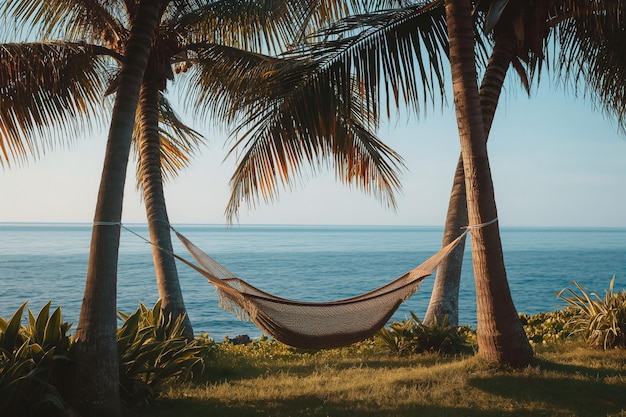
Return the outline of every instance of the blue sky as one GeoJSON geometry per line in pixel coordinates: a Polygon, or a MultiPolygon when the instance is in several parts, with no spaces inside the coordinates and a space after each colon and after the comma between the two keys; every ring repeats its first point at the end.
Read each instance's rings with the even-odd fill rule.
{"type": "MultiPolygon", "coordinates": [[[[489,152],[501,226],[565,226],[626,227],[625,209],[626,205],[626,138],[618,134],[615,125],[586,102],[560,90],[553,91],[545,81],[543,87],[529,98],[514,87],[503,94],[490,136],[489,152]]],[[[281,191],[278,201],[253,208],[243,207],[239,220],[240,224],[348,224],[371,225],[443,225],[455,166],[459,153],[459,142],[453,110],[450,106],[442,111],[431,109],[418,120],[395,119],[381,128],[380,136],[404,157],[407,168],[401,175],[403,187],[396,211],[390,210],[368,195],[335,182],[332,172],[322,170],[291,190],[281,191]]],[[[100,131],[73,144],[47,152],[45,157],[21,167],[0,170],[0,222],[92,222],[104,154],[106,131],[100,131]]],[[[223,212],[228,198],[228,182],[235,163],[233,158],[223,161],[229,147],[224,144],[225,136],[191,123],[211,140],[193,162],[192,166],[166,186],[166,195],[171,223],[225,224],[223,212]]],[[[125,223],[145,222],[145,211],[135,187],[134,162],[130,162],[123,217],[125,223]]]]}

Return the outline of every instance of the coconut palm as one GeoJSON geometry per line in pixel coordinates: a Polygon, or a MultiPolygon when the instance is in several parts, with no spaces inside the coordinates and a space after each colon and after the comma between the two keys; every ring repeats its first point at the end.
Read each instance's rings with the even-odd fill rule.
{"type": "MultiPolygon", "coordinates": [[[[143,1],[137,5],[138,14],[126,45],[127,54],[119,78],[120,91],[113,108],[107,151],[96,211],[85,294],[76,336],[75,352],[76,362],[75,398],[80,407],[90,415],[121,415],[116,336],[116,272],[119,241],[119,226],[106,227],[103,222],[120,222],[124,183],[124,175],[133,127],[136,104],[150,49],[150,45],[161,7],[158,2],[143,1]]],[[[91,103],[103,81],[97,74],[103,63],[89,57],[93,52],[89,47],[75,43],[68,44],[44,42],[37,45],[10,45],[11,59],[3,69],[3,151],[6,157],[7,150],[21,156],[28,150],[38,149],[31,140],[26,140],[27,147],[20,144],[21,135],[38,129],[48,121],[66,131],[73,123],[72,117],[90,113],[94,108],[91,103]],[[70,70],[80,68],[84,71],[75,80],[62,70],[70,70]],[[66,59],[64,68],[54,65],[59,58],[66,59]],[[39,52],[24,57],[14,53],[23,52],[39,52]],[[9,108],[7,99],[15,99],[15,105],[9,108]]],[[[21,11],[13,8],[33,24],[42,23],[42,33],[50,33],[72,10],[68,2],[50,2],[44,18],[32,14],[33,9],[22,3],[21,11]]],[[[94,8],[87,7],[68,28],[82,31],[84,22],[93,16],[94,8]]],[[[15,2],[6,2],[7,11],[16,6],[15,2]]]]}
{"type": "MultiPolygon", "coordinates": [[[[507,8],[508,1],[481,1],[475,10],[485,14],[484,33],[491,35],[493,46],[479,92],[485,137],[487,141],[509,65],[513,66],[521,77],[522,84],[529,92],[529,84],[524,63],[532,62],[538,65],[537,57],[541,55],[547,22],[550,16],[548,12],[552,7],[551,2],[538,2],[530,1],[513,3],[507,8]]],[[[430,302],[424,318],[424,323],[433,323],[441,320],[447,316],[450,323],[458,326],[458,301],[461,271],[464,251],[463,241],[438,268],[430,302]]],[[[442,245],[450,242],[460,235],[463,226],[468,224],[468,219],[463,160],[461,155],[456,167],[446,220],[442,245]]]]}
{"type": "Polygon", "coordinates": [[[532,360],[533,353],[513,303],[507,281],[497,219],[497,213],[486,145],[475,66],[474,43],[474,28],[470,0],[453,0],[445,3],[450,45],[450,61],[452,72],[454,99],[465,175],[469,224],[486,226],[472,229],[471,239],[477,298],[477,337],[481,356],[487,360],[517,367],[527,366],[532,360]]]}
{"type": "MultiPolygon", "coordinates": [[[[486,14],[484,32],[492,37],[493,47],[480,89],[481,106],[486,140],[489,133],[508,68],[513,67],[520,76],[524,86],[530,91],[529,82],[526,73],[539,74],[543,63],[550,55],[550,46],[558,45],[557,59],[553,65],[555,76],[565,83],[571,81],[608,113],[616,118],[620,129],[624,130],[624,82],[624,55],[619,39],[623,39],[625,31],[623,22],[624,2],[585,2],[568,0],[509,2],[505,0],[478,1],[477,11],[486,14]]],[[[458,297],[464,245],[460,244],[438,268],[432,295],[424,321],[430,323],[448,316],[451,323],[458,323],[458,297]]],[[[446,221],[443,244],[447,244],[458,236],[460,228],[468,222],[462,160],[461,156],[456,168],[446,221]]]]}
{"type": "MultiPolygon", "coordinates": [[[[94,225],[84,301],[77,332],[77,394],[81,402],[115,415],[119,406],[115,352],[115,312],[117,259],[124,181],[130,146],[130,134],[134,132],[140,155],[139,171],[153,240],[166,249],[171,245],[162,189],[161,165],[179,168],[186,160],[186,154],[194,145],[197,134],[179,121],[164,98],[163,92],[175,69],[190,73],[188,86],[196,86],[187,102],[197,108],[214,110],[221,116],[236,117],[225,112],[223,106],[238,95],[228,89],[245,87],[238,79],[245,70],[276,65],[277,59],[246,51],[243,47],[268,48],[285,36],[295,36],[291,29],[296,18],[317,20],[316,12],[327,13],[324,8],[313,8],[316,2],[222,2],[178,1],[140,11],[144,5],[130,1],[122,2],[78,0],[71,2],[30,2],[16,0],[7,2],[5,12],[16,20],[40,26],[42,39],[58,36],[64,40],[3,45],[2,88],[2,149],[4,161],[23,160],[30,154],[37,156],[58,140],[95,120],[102,120],[100,102],[106,93],[116,92],[113,123],[111,127],[94,225]],[[36,133],[44,133],[47,127],[57,128],[59,133],[48,142],[37,142],[36,133]],[[258,29],[252,37],[243,32],[251,27],[258,29]],[[149,35],[153,21],[157,22],[155,36],[149,35]],[[134,128],[136,101],[139,126],[134,128]],[[272,26],[266,16],[283,17],[275,20],[272,26]],[[133,79],[128,78],[129,68],[134,69],[133,79]],[[139,76],[139,64],[147,69],[139,76]],[[115,68],[124,61],[120,72],[115,68]]],[[[353,166],[369,166],[371,170],[356,170],[346,173],[347,178],[383,178],[382,184],[397,184],[396,174],[385,169],[398,157],[372,139],[365,126],[345,113],[336,123],[346,123],[356,132],[350,138],[362,146],[344,151],[339,146],[325,146],[323,138],[318,138],[306,148],[306,152],[321,155],[315,162],[345,153],[353,166]],[[373,161],[370,154],[381,158],[373,161]]],[[[160,279],[172,283],[172,278],[164,273],[160,279]]],[[[327,128],[327,132],[345,130],[344,124],[337,129],[327,128]]],[[[154,257],[163,259],[161,250],[157,250],[154,257]]],[[[320,107],[331,113],[334,108],[320,107]]]]}

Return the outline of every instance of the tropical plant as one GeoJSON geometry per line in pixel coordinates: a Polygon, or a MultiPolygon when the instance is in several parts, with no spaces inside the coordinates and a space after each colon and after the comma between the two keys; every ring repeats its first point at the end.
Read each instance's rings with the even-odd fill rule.
{"type": "MultiPolygon", "coordinates": [[[[620,129],[625,130],[623,104],[626,97],[623,81],[626,75],[623,70],[624,56],[620,41],[626,32],[623,18],[625,2],[621,1],[611,2],[583,2],[574,0],[535,1],[482,0],[476,3],[476,16],[483,16],[483,33],[490,38],[493,47],[480,89],[481,107],[486,140],[489,133],[509,65],[520,75],[522,83],[530,94],[530,81],[540,73],[544,63],[549,61],[551,46],[556,49],[554,63],[544,66],[552,69],[556,78],[566,85],[571,82],[577,91],[581,90],[609,114],[616,117],[620,129]]],[[[463,242],[442,262],[437,271],[433,292],[425,318],[425,323],[438,316],[449,314],[453,323],[458,321],[458,295],[464,248],[463,242]]],[[[463,165],[460,157],[455,173],[446,220],[443,243],[447,244],[459,235],[459,230],[468,223],[463,165]]]]}
{"type": "Polygon", "coordinates": [[[173,322],[164,314],[159,300],[152,309],[148,308],[143,304],[132,314],[119,313],[119,318],[124,321],[118,330],[117,341],[120,369],[120,382],[122,399],[129,406],[149,403],[154,400],[165,383],[177,379],[181,379],[189,375],[193,367],[201,362],[206,349],[200,342],[187,340],[184,334],[184,317],[180,316],[173,322]]]}
{"type": "Polygon", "coordinates": [[[615,276],[610,280],[609,289],[605,291],[604,297],[589,291],[576,281],[571,284],[576,288],[566,288],[559,292],[558,297],[564,301],[575,310],[575,314],[569,321],[573,333],[579,333],[589,345],[606,350],[613,348],[626,348],[626,289],[619,292],[614,292],[615,276]]]}
{"type": "Polygon", "coordinates": [[[541,345],[553,345],[564,342],[571,338],[572,332],[570,322],[576,314],[574,308],[567,308],[550,312],[543,312],[532,315],[528,314],[520,313],[519,316],[530,343],[534,346],[541,345]]]}
{"type": "MultiPolygon", "coordinates": [[[[30,153],[38,154],[46,146],[33,140],[30,134],[42,131],[46,125],[56,126],[64,133],[71,133],[98,111],[94,103],[106,92],[117,92],[94,225],[85,297],[77,334],[77,350],[80,356],[78,378],[94,378],[87,368],[108,369],[95,374],[108,379],[97,384],[77,383],[77,398],[86,403],[100,402],[102,411],[118,414],[113,340],[116,273],[124,179],[130,146],[129,136],[134,130],[142,139],[140,169],[147,206],[159,208],[148,212],[152,238],[159,246],[167,250],[170,243],[168,223],[157,165],[165,160],[165,165],[177,167],[186,160],[184,152],[173,152],[174,158],[161,158],[162,149],[168,149],[161,137],[159,149],[156,145],[159,117],[172,116],[172,112],[155,112],[157,99],[174,73],[172,67],[183,72],[191,68],[194,92],[189,95],[188,103],[203,109],[217,109],[218,115],[231,118],[224,106],[228,101],[226,90],[246,84],[237,80],[248,68],[248,62],[266,62],[268,57],[244,51],[238,47],[272,48],[286,45],[285,38],[294,35],[295,21],[315,22],[344,11],[316,2],[242,2],[178,1],[150,2],[107,1],[35,2],[12,0],[5,4],[4,15],[22,23],[38,27],[44,39],[60,34],[64,41],[48,41],[32,44],[12,44],[1,75],[7,87],[2,90],[13,104],[3,123],[2,147],[4,159],[21,159],[30,153]],[[140,127],[133,129],[136,105],[139,100],[140,127]],[[108,67],[115,61],[122,62],[121,73],[108,67]],[[146,143],[151,152],[142,153],[146,143]],[[208,88],[217,85],[218,94],[208,88]],[[40,52],[33,57],[31,51],[40,52]]],[[[353,123],[346,114],[334,122],[355,127],[357,145],[342,151],[342,142],[326,147],[317,135],[305,152],[309,162],[318,163],[330,156],[349,161],[345,177],[350,180],[363,179],[361,184],[387,185],[376,180],[376,175],[398,182],[379,157],[397,157],[377,142],[367,143],[371,137],[356,119],[353,123]],[[311,158],[310,150],[320,158],[311,158]],[[365,178],[373,174],[374,182],[365,178]]],[[[174,117],[171,121],[170,139],[176,134],[195,138],[196,134],[174,117]]],[[[175,302],[164,293],[164,310],[177,313],[175,302]]],[[[281,175],[296,167],[297,162],[282,167],[281,175]]],[[[155,258],[162,257],[162,251],[155,249],[155,258]]],[[[336,110],[323,106],[319,108],[332,112],[336,110]]],[[[172,286],[158,286],[169,292],[172,286]]]]}
{"type": "Polygon", "coordinates": [[[487,360],[519,367],[527,366],[532,361],[533,353],[514,306],[507,280],[497,219],[497,213],[482,118],[475,63],[473,25],[470,1],[446,2],[446,17],[450,42],[450,60],[456,111],[466,183],[469,225],[485,225],[472,229],[471,239],[477,298],[477,317],[478,327],[477,338],[480,355],[487,360]]]}
{"type": "Polygon", "coordinates": [[[23,326],[22,321],[26,302],[12,315],[8,322],[0,317],[0,407],[5,417],[38,415],[55,416],[63,416],[67,405],[66,401],[70,392],[69,382],[71,373],[70,348],[73,340],[68,334],[70,324],[62,321],[61,309],[57,308],[50,315],[50,303],[46,304],[35,318],[28,308],[28,326],[23,326]]]}
{"type": "Polygon", "coordinates": [[[397,355],[404,355],[427,352],[450,355],[466,352],[471,350],[462,336],[458,331],[457,327],[449,324],[447,317],[444,317],[441,323],[436,323],[429,325],[424,325],[413,312],[410,312],[411,317],[401,322],[393,322],[389,324],[389,328],[383,328],[376,334],[374,339],[376,344],[397,355]]]}

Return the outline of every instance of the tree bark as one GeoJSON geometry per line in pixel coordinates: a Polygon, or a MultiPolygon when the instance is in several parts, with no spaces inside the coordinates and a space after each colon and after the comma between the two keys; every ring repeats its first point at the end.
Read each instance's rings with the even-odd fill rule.
{"type": "Polygon", "coordinates": [[[85,291],[75,338],[74,353],[76,368],[74,383],[74,401],[82,416],[121,416],[121,409],[119,387],[119,368],[117,350],[117,309],[116,305],[117,267],[124,186],[135,115],[140,89],[161,7],[161,1],[141,0],[127,46],[109,132],[106,153],[94,219],[85,291]]]}
{"type": "Polygon", "coordinates": [[[486,360],[516,367],[524,367],[532,362],[533,353],[514,306],[507,280],[497,219],[497,210],[487,151],[475,66],[473,31],[473,23],[471,15],[471,4],[469,0],[447,0],[445,4],[450,44],[450,56],[454,98],[464,167],[469,225],[491,224],[471,229],[472,254],[477,296],[477,335],[480,355],[486,360]]]}
{"type": "Polygon", "coordinates": [[[157,283],[162,310],[166,319],[173,322],[180,316],[185,314],[184,325],[185,330],[184,334],[188,339],[192,340],[194,336],[190,320],[186,313],[177,271],[175,260],[169,253],[173,252],[171,236],[164,193],[161,166],[161,146],[158,126],[159,120],[158,108],[159,96],[159,88],[156,81],[145,81],[142,87],[139,104],[140,126],[139,147],[140,167],[140,174],[151,242],[153,242],[152,250],[157,283]]]}
{"type": "MultiPolygon", "coordinates": [[[[446,315],[450,325],[458,326],[459,320],[458,310],[460,283],[465,246],[465,241],[462,241],[438,267],[428,308],[424,318],[424,323],[430,325],[441,321],[446,315]]],[[[514,44],[508,39],[496,39],[495,45],[483,78],[479,94],[486,141],[488,138],[507,71],[514,54],[514,44]]],[[[462,155],[460,155],[455,172],[445,225],[442,246],[447,245],[462,233],[462,227],[468,225],[468,219],[464,171],[462,155]]]]}

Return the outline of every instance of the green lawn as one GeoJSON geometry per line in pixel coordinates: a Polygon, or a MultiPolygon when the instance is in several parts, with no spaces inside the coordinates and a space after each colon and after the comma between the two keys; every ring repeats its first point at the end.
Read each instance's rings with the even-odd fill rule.
{"type": "Polygon", "coordinates": [[[263,342],[249,347],[232,346],[217,353],[202,373],[191,382],[174,384],[168,387],[156,404],[138,412],[140,417],[261,416],[381,416],[482,416],[626,416],[626,350],[603,351],[586,348],[574,343],[562,343],[548,348],[539,346],[536,351],[536,362],[532,367],[519,371],[494,367],[473,356],[445,358],[434,355],[417,355],[409,357],[396,357],[387,353],[379,353],[365,345],[323,352],[309,352],[295,351],[276,344],[263,342]]]}

